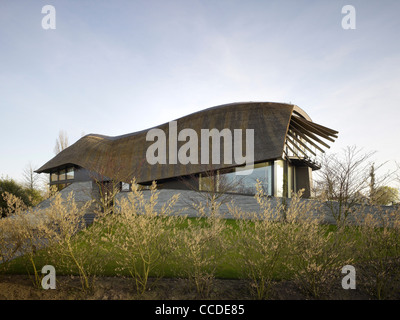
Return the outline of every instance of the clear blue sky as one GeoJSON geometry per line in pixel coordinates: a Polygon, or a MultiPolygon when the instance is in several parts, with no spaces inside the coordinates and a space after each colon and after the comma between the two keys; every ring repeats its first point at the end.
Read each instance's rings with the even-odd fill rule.
{"type": "Polygon", "coordinates": [[[0,174],[20,180],[23,169],[29,162],[39,167],[54,156],[53,150],[59,130],[66,130],[71,145],[84,134],[95,133],[114,136],[142,130],[215,105],[243,101],[266,101],[291,102],[306,110],[314,121],[340,131],[339,138],[332,146],[330,152],[339,152],[343,147],[354,144],[368,151],[377,151],[376,162],[400,160],[400,128],[399,124],[400,106],[400,1],[356,1],[242,0],[122,1],[65,1],[1,0],[0,5],[0,174]],[[42,6],[52,4],[56,10],[56,30],[42,29],[42,6]],[[352,4],[356,10],[356,30],[342,29],[342,6],[352,4]]]}

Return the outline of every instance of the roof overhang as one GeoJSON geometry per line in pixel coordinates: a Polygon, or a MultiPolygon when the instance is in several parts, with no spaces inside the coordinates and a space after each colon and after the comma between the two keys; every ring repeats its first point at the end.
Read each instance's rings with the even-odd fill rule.
{"type": "MultiPolygon", "coordinates": [[[[196,131],[200,137],[202,128],[214,128],[220,130],[227,128],[233,130],[242,128],[243,136],[246,129],[254,129],[254,163],[282,158],[290,150],[296,158],[304,160],[306,165],[309,156],[315,154],[314,148],[321,151],[330,146],[324,140],[333,141],[337,136],[338,132],[314,123],[305,111],[295,105],[291,104],[268,102],[242,102],[223,105],[205,109],[175,120],[178,132],[183,129],[190,128],[196,131]]],[[[67,164],[73,164],[94,172],[99,172],[105,176],[118,177],[121,181],[130,182],[134,176],[138,182],[144,182],[188,175],[204,171],[208,167],[200,164],[170,164],[168,155],[166,164],[150,165],[146,160],[146,149],[155,142],[145,140],[149,129],[161,129],[168,137],[170,133],[169,122],[153,128],[120,136],[112,137],[95,134],[90,134],[83,137],[50,160],[35,172],[49,172],[67,164]]],[[[212,167],[216,170],[232,167],[232,164],[222,164],[212,167]]],[[[178,150],[185,142],[178,141],[178,150]]],[[[201,151],[199,142],[199,156],[201,151]]]]}

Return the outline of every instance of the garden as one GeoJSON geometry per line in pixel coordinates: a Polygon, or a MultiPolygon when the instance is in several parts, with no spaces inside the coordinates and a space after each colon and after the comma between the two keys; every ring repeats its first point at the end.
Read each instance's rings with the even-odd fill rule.
{"type": "Polygon", "coordinates": [[[41,211],[27,210],[18,198],[9,194],[2,194],[9,206],[0,222],[0,299],[230,299],[400,299],[400,210],[387,213],[378,205],[367,213],[358,213],[362,218],[357,224],[339,220],[335,225],[325,225],[308,213],[318,211],[323,203],[316,201],[301,201],[301,191],[293,197],[289,205],[273,206],[259,183],[255,197],[259,205],[259,212],[244,212],[233,204],[228,205],[230,215],[236,219],[226,219],[216,198],[195,205],[199,217],[187,217],[184,212],[175,212],[174,207],[179,195],[174,196],[157,211],[158,191],[155,183],[150,187],[151,198],[145,198],[138,185],[133,183],[132,192],[115,203],[112,211],[99,210],[92,225],[84,227],[84,215],[90,203],[82,207],[77,205],[72,194],[65,200],[57,193],[53,198],[50,207],[41,211]],[[54,266],[56,273],[56,290],[44,290],[41,283],[45,275],[41,271],[44,265],[54,266]],[[350,265],[355,269],[355,289],[344,289],[343,283],[349,280],[343,268],[350,265]]]}

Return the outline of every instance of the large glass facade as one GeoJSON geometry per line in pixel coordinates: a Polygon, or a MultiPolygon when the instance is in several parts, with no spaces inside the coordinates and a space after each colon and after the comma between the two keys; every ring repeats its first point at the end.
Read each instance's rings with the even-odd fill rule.
{"type": "Polygon", "coordinates": [[[277,197],[292,197],[293,192],[296,192],[295,167],[287,161],[281,160],[276,160],[274,163],[274,167],[275,179],[274,183],[275,195],[277,197]]]}
{"type": "Polygon", "coordinates": [[[200,174],[199,185],[199,190],[203,191],[224,192],[228,192],[246,194],[255,194],[257,180],[260,181],[266,195],[280,197],[291,197],[293,191],[295,191],[295,167],[294,167],[283,160],[274,161],[255,164],[252,170],[241,167],[223,171],[218,171],[214,174],[200,174]]]}

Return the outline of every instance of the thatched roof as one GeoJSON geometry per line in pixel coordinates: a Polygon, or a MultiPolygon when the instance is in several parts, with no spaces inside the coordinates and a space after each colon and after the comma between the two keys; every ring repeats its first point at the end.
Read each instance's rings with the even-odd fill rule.
{"type": "MultiPolygon", "coordinates": [[[[247,102],[223,105],[210,108],[177,119],[177,131],[187,128],[194,129],[200,138],[201,129],[210,129],[215,128],[219,130],[226,128],[231,130],[238,129],[243,129],[243,138],[247,129],[254,129],[254,163],[281,158],[289,151],[303,158],[304,149],[312,147],[323,150],[320,146],[329,147],[321,138],[332,141],[339,132],[313,123],[308,115],[297,106],[290,104],[263,102],[247,102]]],[[[169,164],[167,151],[167,164],[150,165],[146,160],[146,150],[154,141],[146,141],[146,135],[149,130],[113,137],[91,134],[84,136],[75,143],[58,154],[36,171],[49,173],[62,166],[73,165],[79,166],[95,172],[99,172],[105,176],[110,177],[118,176],[120,180],[129,182],[133,177],[137,177],[137,182],[147,182],[203,172],[206,168],[200,164],[169,164]]],[[[155,127],[163,130],[169,136],[169,122],[155,127]]],[[[214,170],[233,166],[222,163],[213,166],[214,170]]],[[[178,149],[184,142],[178,142],[178,149]]],[[[243,154],[245,154],[245,145],[243,144],[243,154]]],[[[200,154],[200,140],[199,142],[199,156],[200,154]]]]}

